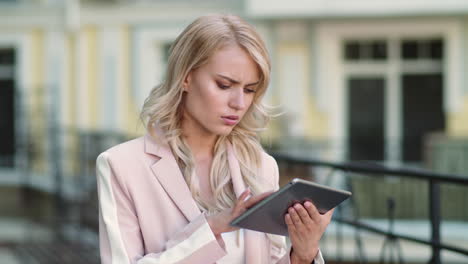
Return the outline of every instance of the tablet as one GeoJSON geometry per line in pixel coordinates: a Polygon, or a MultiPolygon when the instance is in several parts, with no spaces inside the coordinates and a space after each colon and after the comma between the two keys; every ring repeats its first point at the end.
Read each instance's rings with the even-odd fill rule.
{"type": "Polygon", "coordinates": [[[288,236],[287,227],[284,220],[284,216],[287,212],[288,208],[297,202],[302,203],[308,200],[313,203],[322,215],[339,204],[351,196],[351,192],[335,189],[323,185],[296,178],[272,194],[249,209],[230,223],[233,226],[273,234],[288,236]]]}

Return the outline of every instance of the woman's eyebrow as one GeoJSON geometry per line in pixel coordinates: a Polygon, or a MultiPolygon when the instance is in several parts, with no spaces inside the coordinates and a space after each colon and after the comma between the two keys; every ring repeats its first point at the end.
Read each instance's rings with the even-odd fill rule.
{"type": "MultiPolygon", "coordinates": [[[[231,82],[231,83],[238,84],[241,82],[236,80],[235,80],[229,77],[225,76],[221,74],[218,74],[216,75],[227,80],[231,82]]],[[[259,81],[245,85],[246,87],[248,86],[252,86],[256,85],[261,81],[259,81]]]]}

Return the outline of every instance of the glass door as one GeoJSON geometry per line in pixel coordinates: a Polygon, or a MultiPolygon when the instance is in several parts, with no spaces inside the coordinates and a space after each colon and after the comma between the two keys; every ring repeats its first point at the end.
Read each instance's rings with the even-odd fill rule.
{"type": "Polygon", "coordinates": [[[403,121],[403,162],[419,162],[423,160],[424,139],[430,132],[445,131],[445,116],[443,110],[443,103],[442,74],[403,74],[402,77],[403,121]]]}
{"type": "Polygon", "coordinates": [[[11,167],[14,165],[15,147],[15,125],[14,116],[15,108],[14,101],[15,103],[14,92],[14,73],[13,69],[14,65],[14,49],[10,48],[0,49],[0,140],[0,166],[5,167],[11,167]]]}
{"type": "Polygon", "coordinates": [[[384,113],[385,105],[384,78],[380,77],[351,77],[348,81],[348,127],[348,160],[376,160],[380,161],[384,160],[384,113]]]}

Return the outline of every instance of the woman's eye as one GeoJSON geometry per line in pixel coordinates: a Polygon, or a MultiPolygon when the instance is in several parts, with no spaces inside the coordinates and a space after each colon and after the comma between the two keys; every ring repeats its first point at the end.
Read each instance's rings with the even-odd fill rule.
{"type": "Polygon", "coordinates": [[[221,89],[227,89],[231,86],[228,85],[225,85],[221,83],[217,83],[218,87],[221,89]]]}
{"type": "Polygon", "coordinates": [[[244,89],[246,93],[255,93],[256,91],[256,90],[248,88],[246,88],[244,89]]]}

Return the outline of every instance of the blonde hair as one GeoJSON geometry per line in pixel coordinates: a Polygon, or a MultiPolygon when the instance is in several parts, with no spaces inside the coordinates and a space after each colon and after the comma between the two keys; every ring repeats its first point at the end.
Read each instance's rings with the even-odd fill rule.
{"type": "Polygon", "coordinates": [[[265,92],[270,80],[270,60],[264,43],[253,27],[239,17],[231,15],[211,15],[198,18],[181,33],[172,45],[168,61],[168,65],[165,78],[162,83],[154,88],[146,99],[140,116],[149,132],[153,137],[162,138],[168,143],[181,168],[184,177],[194,198],[201,209],[213,213],[232,207],[236,199],[232,186],[227,154],[227,141],[231,143],[239,163],[242,177],[244,181],[254,195],[264,191],[266,187],[270,187],[257,176],[261,163],[262,148],[258,138],[258,132],[264,129],[270,117],[265,108],[260,101],[265,92]],[[261,75],[254,101],[242,119],[229,135],[219,137],[214,147],[214,155],[209,177],[210,184],[215,198],[214,204],[205,203],[200,197],[198,182],[194,176],[195,168],[191,151],[181,135],[183,82],[188,74],[193,70],[205,64],[216,51],[229,44],[235,44],[244,49],[256,63],[261,75]],[[163,132],[162,137],[153,133],[153,123],[163,132]]]}

